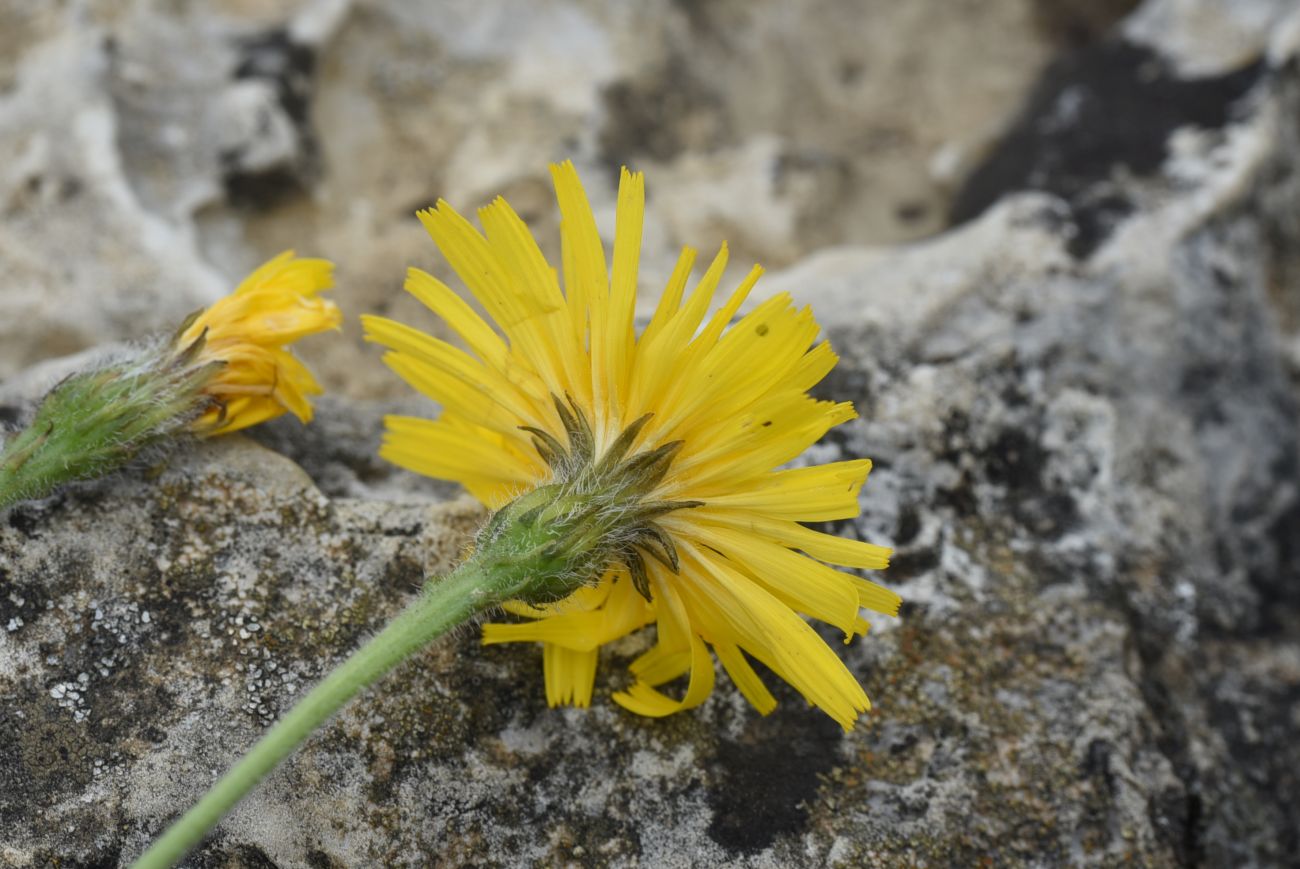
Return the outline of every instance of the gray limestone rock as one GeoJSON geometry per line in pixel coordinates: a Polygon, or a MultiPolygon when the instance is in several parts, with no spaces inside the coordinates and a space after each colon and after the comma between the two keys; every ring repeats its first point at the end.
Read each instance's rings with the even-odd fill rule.
{"type": "MultiPolygon", "coordinates": [[[[873,457],[861,517],[836,530],[898,548],[886,578],[907,600],[901,616],[842,650],[876,706],[848,735],[773,679],[779,709],[760,718],[724,680],[701,709],[665,720],[636,719],[607,701],[648,636],[632,637],[606,650],[591,711],[546,709],[535,649],[479,646],[469,627],[428,651],[345,711],[245,801],[187,863],[192,866],[650,865],[1033,865],[1268,866],[1293,864],[1300,844],[1300,433],[1300,17],[1289,2],[1151,0],[1109,34],[1052,64],[945,202],[951,228],[908,246],[809,249],[789,227],[750,226],[785,237],[796,263],[759,284],[812,304],[844,359],[820,392],[857,403],[862,418],[833,431],[811,458],[873,457]]],[[[316,678],[395,614],[425,574],[453,563],[482,514],[450,489],[391,469],[373,457],[382,415],[399,405],[366,397],[360,372],[351,396],[324,401],[311,428],[287,419],[11,510],[0,519],[0,864],[116,867],[136,854],[316,678]]],[[[239,172],[264,177],[260,191],[331,190],[330,143],[295,120],[286,45],[321,45],[316,123],[374,96],[366,87],[417,88],[412,67],[396,60],[361,83],[338,63],[340,44],[377,39],[406,13],[389,4],[315,4],[249,65],[291,125],[240,151],[239,172]]],[[[517,87],[483,46],[515,33],[504,3],[461,9],[406,35],[415,46],[456,33],[460,54],[435,55],[425,73],[464,88],[474,69],[489,94],[517,87]]],[[[643,146],[677,181],[712,164],[743,173],[764,139],[687,125],[643,146]]],[[[674,88],[635,78],[616,102],[640,118],[674,88]]],[[[572,40],[592,35],[578,6],[544,3],[535,8],[572,40]]],[[[174,166],[142,162],[158,174],[149,201],[172,201],[174,166]]],[[[326,197],[312,205],[271,205],[259,220],[339,206],[326,197]]],[[[595,93],[575,88],[564,110],[581,119],[595,93]]],[[[657,206],[665,225],[690,196],[668,192],[657,206]]],[[[775,31],[758,19],[739,29],[761,43],[775,31]]],[[[206,250],[217,249],[225,214],[207,224],[206,250]]],[[[0,237],[37,225],[3,218],[0,237]]],[[[519,155],[503,150],[495,165],[514,171],[519,155]]],[[[30,360],[23,349],[2,360],[15,370],[30,360]]],[[[257,111],[246,93],[227,107],[257,111]]],[[[702,12],[696,35],[718,24],[702,12]]]]}

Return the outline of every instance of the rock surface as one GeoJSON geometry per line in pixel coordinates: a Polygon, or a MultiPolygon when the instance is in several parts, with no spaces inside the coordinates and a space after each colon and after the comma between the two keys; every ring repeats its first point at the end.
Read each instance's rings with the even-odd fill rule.
{"type": "MultiPolygon", "coordinates": [[[[0,248],[25,251],[28,295],[0,294],[0,313],[30,317],[29,342],[5,340],[0,372],[167,322],[281,243],[351,253],[352,304],[408,315],[393,298],[402,263],[426,256],[404,213],[439,192],[464,205],[500,189],[553,232],[536,168],[570,142],[590,167],[632,158],[651,168],[647,290],[664,254],[691,233],[741,232],[741,249],[794,263],[759,285],[811,302],[845,360],[821,391],[857,403],[863,418],[834,431],[814,456],[875,458],[861,518],[839,529],[899,549],[887,578],[907,599],[902,617],[843,650],[877,706],[850,735],[771,680],[782,705],[761,719],[725,684],[700,710],[658,722],[629,717],[606,700],[646,636],[608,650],[591,711],[546,709],[534,649],[479,646],[468,628],[421,657],[340,716],[238,808],[187,866],[316,867],[451,865],[1290,865],[1300,847],[1300,454],[1300,17],[1288,1],[1151,0],[1095,42],[1124,4],[979,3],[934,24],[933,39],[982,19],[1024,23],[1029,65],[1048,59],[1051,38],[1076,45],[1030,86],[968,47],[970,76],[998,80],[969,109],[992,128],[1013,90],[1025,97],[1004,133],[941,194],[894,168],[898,184],[958,225],[921,243],[881,247],[910,233],[865,218],[873,151],[860,125],[881,123],[889,100],[838,93],[823,81],[847,49],[829,21],[853,4],[800,3],[820,16],[648,3],[620,19],[586,4],[465,4],[433,20],[384,3],[260,6],[232,1],[144,26],[142,6],[112,3],[76,20],[6,11],[33,43],[0,77],[0,148],[45,139],[33,153],[83,184],[66,200],[55,181],[7,187],[0,248]],[[46,89],[90,64],[84,86],[34,114],[46,89]],[[821,149],[851,168],[818,181],[821,164],[772,156],[821,149]],[[52,258],[101,223],[86,263],[52,258]],[[780,113],[798,82],[815,95],[786,118],[780,113]],[[195,136],[217,117],[230,139],[195,136]],[[774,164],[811,174],[785,186],[774,164]],[[99,139],[51,136],[62,123],[99,139]],[[241,39],[202,40],[217,25],[241,39]],[[823,116],[855,107],[839,128],[823,116]]],[[[382,413],[394,408],[372,353],[353,347],[324,362],[340,391],[308,429],[283,420],[9,512],[0,529],[0,864],[19,866],[122,866],[310,683],[395,612],[425,574],[453,562],[481,514],[448,488],[393,471],[373,457],[382,413]]],[[[893,12],[869,38],[883,47],[930,23],[918,12],[893,12]]],[[[917,142],[951,143],[960,117],[934,124],[913,117],[917,142]]],[[[892,80],[863,49],[860,88],[892,80]]],[[[898,64],[936,63],[922,46],[898,64]]]]}
{"type": "MultiPolygon", "coordinates": [[[[1002,0],[953,8],[949,0],[842,0],[598,3],[581,0],[455,0],[433,10],[394,0],[220,0],[181,10],[142,0],[66,4],[0,0],[0,277],[14,291],[0,293],[0,379],[40,359],[166,327],[212,299],[258,263],[286,248],[339,260],[339,303],[353,318],[345,341],[321,341],[306,350],[330,389],[363,398],[405,391],[361,344],[354,316],[369,311],[419,318],[424,310],[399,292],[405,265],[433,266],[434,248],[411,213],[442,196],[466,211],[502,192],[526,218],[555,229],[546,162],[572,157],[582,170],[602,226],[612,231],[615,182],[621,162],[650,171],[654,178],[644,251],[646,287],[662,286],[683,243],[707,249],[727,238],[740,274],[756,259],[773,268],[828,244],[915,238],[941,228],[956,170],[988,140],[1046,63],[1062,30],[1087,33],[1103,16],[1056,12],[1043,0],[1002,0]]],[[[1129,1],[1103,3],[1116,15],[1129,1]]]]}

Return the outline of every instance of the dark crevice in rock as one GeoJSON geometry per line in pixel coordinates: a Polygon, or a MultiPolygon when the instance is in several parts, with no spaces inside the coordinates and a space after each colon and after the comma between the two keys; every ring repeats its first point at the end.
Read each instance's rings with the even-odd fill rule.
{"type": "Polygon", "coordinates": [[[1151,799],[1149,807],[1154,829],[1182,866],[1194,867],[1202,864],[1204,856],[1201,841],[1203,830],[1203,809],[1198,768],[1191,751],[1191,738],[1183,709],[1160,672],[1165,655],[1171,647],[1168,636],[1147,623],[1138,607],[1128,600],[1128,595],[1121,590],[1115,602],[1118,610],[1128,618],[1131,639],[1140,665],[1135,681],[1156,731],[1154,745],[1166,759],[1181,786],[1180,790],[1166,791],[1151,799]]]}
{"type": "Polygon", "coordinates": [[[1261,627],[1268,631],[1277,631],[1287,627],[1293,627],[1294,617],[1286,619],[1283,611],[1287,609],[1294,610],[1300,606],[1300,500],[1298,500],[1269,526],[1267,534],[1277,548],[1277,564],[1274,570],[1256,570],[1251,577],[1253,585],[1262,592],[1260,613],[1262,621],[1261,627]]]}
{"type": "Polygon", "coordinates": [[[894,584],[925,573],[938,567],[940,563],[941,551],[940,547],[923,547],[899,552],[892,558],[889,569],[889,580],[894,584]]]}
{"type": "Polygon", "coordinates": [[[231,869],[236,866],[240,869],[280,869],[279,865],[263,850],[255,845],[241,844],[227,850],[223,849],[207,851],[191,858],[191,863],[195,869],[231,869]]]}
{"type": "Polygon", "coordinates": [[[117,869],[126,864],[122,863],[122,850],[120,846],[114,845],[95,855],[84,860],[68,859],[63,855],[55,853],[39,855],[36,861],[29,865],[44,867],[58,867],[58,869],[117,869]]]}
{"type": "Polygon", "coordinates": [[[238,155],[227,152],[222,156],[224,170],[223,179],[226,195],[233,206],[258,210],[269,209],[303,193],[305,189],[298,173],[290,169],[281,167],[255,172],[248,172],[238,168],[238,155]]]}
{"type": "Polygon", "coordinates": [[[1044,472],[1049,453],[1041,446],[1041,434],[1030,428],[1016,427],[1003,429],[991,444],[977,452],[989,481],[1007,488],[1010,513],[1024,526],[1039,536],[1048,539],[1058,538],[1078,522],[1078,511],[1073,498],[1068,491],[1052,491],[1045,485],[1044,472]]]}
{"type": "Polygon", "coordinates": [[[1250,675],[1243,675],[1240,682],[1227,688],[1211,699],[1209,710],[1210,721],[1232,749],[1232,756],[1238,774],[1273,798],[1283,821],[1273,827],[1278,833],[1277,854],[1300,855],[1300,826],[1295,823],[1300,802],[1300,769],[1293,763],[1294,753],[1287,754],[1295,739],[1294,711],[1300,710],[1300,683],[1281,680],[1265,683],[1250,675]]]}
{"type": "Polygon", "coordinates": [[[39,509],[21,504],[13,507],[9,510],[8,521],[10,526],[28,538],[38,537],[43,525],[39,509]]]}
{"type": "Polygon", "coordinates": [[[239,44],[241,56],[234,72],[236,79],[263,79],[274,83],[281,105],[292,120],[304,126],[308,123],[312,84],[316,63],[315,52],[311,47],[295,42],[286,29],[275,29],[243,40],[239,44]]]}
{"type": "Polygon", "coordinates": [[[1140,5],[1138,0],[1032,0],[1031,7],[1037,27],[1058,45],[1070,49],[1080,49],[1103,37],[1117,22],[1140,5]]]}
{"type": "Polygon", "coordinates": [[[900,511],[897,525],[894,534],[895,545],[901,547],[907,546],[915,540],[921,529],[921,521],[917,508],[911,505],[904,505],[900,511]]]}
{"type": "Polygon", "coordinates": [[[340,860],[319,849],[308,851],[306,857],[308,865],[312,869],[346,869],[346,864],[340,860]]]}
{"type": "Polygon", "coordinates": [[[721,112],[723,101],[704,84],[693,77],[686,62],[667,64],[659,74],[611,84],[602,92],[607,118],[600,132],[600,150],[615,178],[620,166],[634,164],[639,157],[668,162],[685,151],[706,151],[723,143],[721,112]]]}
{"type": "MultiPolygon", "coordinates": [[[[454,498],[461,492],[457,485],[408,472],[379,457],[382,438],[381,418],[388,413],[411,413],[428,416],[428,409],[413,402],[397,403],[359,402],[326,395],[317,401],[311,425],[304,425],[287,415],[248,430],[245,434],[262,445],[293,460],[307,473],[322,492],[331,497],[359,496],[376,487],[394,486],[405,496],[454,498]]],[[[401,534],[399,527],[389,533],[401,534]]]]}
{"type": "Polygon", "coordinates": [[[1266,68],[1262,60],[1221,76],[1183,79],[1154,51],[1114,37],[1065,57],[1048,68],[1017,119],[985,162],[972,172],[952,202],[948,221],[954,225],[972,220],[1008,193],[1033,190],[1055,194],[1066,202],[1075,229],[1067,246],[1073,256],[1085,260],[1135,207],[1115,184],[1118,175],[1145,177],[1157,174],[1167,156],[1169,136],[1179,128],[1219,129],[1227,123],[1237,102],[1257,84],[1266,68]]]}
{"type": "MultiPolygon", "coordinates": [[[[1246,575],[1241,587],[1220,579],[1222,589],[1203,584],[1198,593],[1221,595],[1199,603],[1196,640],[1181,639],[1163,611],[1136,586],[1117,589],[1117,607],[1127,615],[1141,668],[1135,680],[1158,730],[1156,744],[1183,785],[1183,794],[1164,793],[1152,800],[1153,821],[1183,865],[1264,865],[1300,849],[1295,807],[1300,804],[1300,783],[1290,733],[1300,700],[1300,685],[1271,669],[1274,655],[1284,655],[1300,616],[1300,460],[1300,416],[1276,350],[1276,323],[1270,319],[1266,269],[1252,271],[1254,264],[1276,258],[1275,236],[1257,229],[1276,209],[1295,210],[1295,168],[1260,174],[1267,181],[1235,209],[1210,223],[1180,249],[1178,301],[1196,298],[1180,315],[1177,340],[1189,360],[1169,398],[1193,426],[1206,476],[1210,541],[1204,543],[1219,576],[1246,575]],[[1203,754],[1209,740],[1223,745],[1224,768],[1207,767],[1203,754]],[[1229,468],[1230,455],[1249,449],[1253,462],[1250,474],[1229,468]],[[1252,661],[1257,671],[1242,673],[1242,661],[1252,661]],[[1223,612],[1225,601],[1239,606],[1237,613],[1223,612]]],[[[1189,575],[1188,566],[1160,565],[1156,573],[1171,580],[1161,594],[1172,595],[1172,577],[1189,575]]],[[[1133,572],[1133,565],[1121,565],[1120,576],[1133,572]]]]}
{"type": "MultiPolygon", "coordinates": [[[[815,796],[822,776],[836,765],[842,730],[825,715],[792,699],[782,705],[782,714],[751,721],[741,742],[723,741],[718,747],[715,766],[721,777],[707,792],[713,815],[708,831],[710,838],[732,852],[753,853],[768,847],[780,836],[802,830],[808,813],[805,803],[815,796]]],[[[773,686],[777,679],[756,664],[766,683],[773,686]]]]}
{"type": "MultiPolygon", "coordinates": [[[[1175,398],[1195,427],[1205,466],[1218,565],[1222,571],[1243,570],[1256,597],[1246,618],[1226,619],[1223,625],[1240,638],[1277,628],[1298,613],[1300,564],[1294,537],[1300,526],[1300,406],[1290,389],[1278,350],[1278,335],[1268,307],[1265,277],[1253,264],[1267,260],[1266,235],[1256,230],[1253,219],[1233,213],[1209,226],[1186,256],[1187,281],[1200,284],[1194,291],[1201,301],[1182,315],[1177,337],[1199,360],[1185,371],[1175,398]],[[1248,428],[1261,432],[1252,473],[1229,470],[1224,445],[1243,437],[1248,428]],[[1233,272],[1219,265],[1230,257],[1241,261],[1233,272]]],[[[1247,215],[1266,211],[1259,203],[1247,206],[1247,215]]]]}
{"type": "Polygon", "coordinates": [[[1116,791],[1115,773],[1111,764],[1111,758],[1114,752],[1114,746],[1110,741],[1102,739],[1094,739],[1088,746],[1080,771],[1083,776],[1099,778],[1108,794],[1113,796],[1116,791]]]}
{"type": "MultiPolygon", "coordinates": [[[[1266,284],[1271,308],[1278,317],[1278,325],[1285,334],[1294,336],[1300,328],[1300,210],[1289,204],[1294,201],[1296,181],[1291,167],[1280,161],[1262,171],[1257,190],[1262,204],[1261,224],[1269,257],[1265,264],[1266,284]]],[[[1300,59],[1292,59],[1280,67],[1278,73],[1279,99],[1290,105],[1300,104],[1300,59]]],[[[1300,150],[1300,112],[1293,112],[1279,118],[1278,127],[1284,148],[1294,153],[1300,150]]],[[[1300,367],[1293,362],[1291,375],[1295,386],[1300,387],[1300,367]]]]}
{"type": "MultiPolygon", "coordinates": [[[[292,124],[297,138],[297,152],[291,160],[268,166],[247,165],[247,146],[221,152],[222,179],[228,200],[233,206],[255,210],[268,209],[307,191],[313,178],[319,171],[320,147],[309,115],[317,63],[316,52],[313,47],[296,42],[286,29],[276,28],[237,42],[239,58],[234,71],[235,80],[257,80],[267,82],[273,87],[279,108],[292,124]]],[[[272,118],[260,114],[255,138],[271,135],[272,118]]]]}

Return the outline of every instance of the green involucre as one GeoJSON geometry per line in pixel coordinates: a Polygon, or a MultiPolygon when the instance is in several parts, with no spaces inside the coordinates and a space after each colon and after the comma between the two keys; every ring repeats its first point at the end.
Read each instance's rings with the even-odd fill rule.
{"type": "Polygon", "coordinates": [[[166,348],[150,348],[131,359],[67,377],[43,398],[29,427],[9,438],[0,452],[0,510],[17,502],[50,495],[61,484],[103,476],[124,466],[142,451],[188,431],[190,425],[209,405],[201,390],[222,363],[193,364],[195,346],[174,354],[166,348]]]}

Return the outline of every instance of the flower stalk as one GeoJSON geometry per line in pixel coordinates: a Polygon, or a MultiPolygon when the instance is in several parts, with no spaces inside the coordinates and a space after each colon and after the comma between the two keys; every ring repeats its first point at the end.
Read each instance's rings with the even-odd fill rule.
{"type": "Polygon", "coordinates": [[[596,581],[612,566],[641,562],[631,549],[644,544],[646,517],[690,505],[642,503],[643,488],[666,472],[674,450],[656,450],[625,457],[637,433],[634,429],[599,461],[577,462],[584,448],[583,423],[573,416],[569,447],[554,441],[556,463],[566,474],[517,498],[493,515],[477,536],[473,553],[449,575],[428,582],[419,596],[379,633],[314,687],[234,766],[133,865],[138,869],[169,867],[179,860],[250,790],[348,701],[452,628],[511,600],[538,606],[559,600],[596,581]]]}
{"type": "Polygon", "coordinates": [[[133,865],[138,869],[164,869],[173,865],[201,840],[239,800],[350,699],[450,629],[515,592],[511,585],[519,578],[504,570],[492,571],[473,558],[442,579],[430,581],[419,596],[382,631],[327,676],[266,733],[254,747],[209,790],[206,795],[167,830],[133,865]]]}

